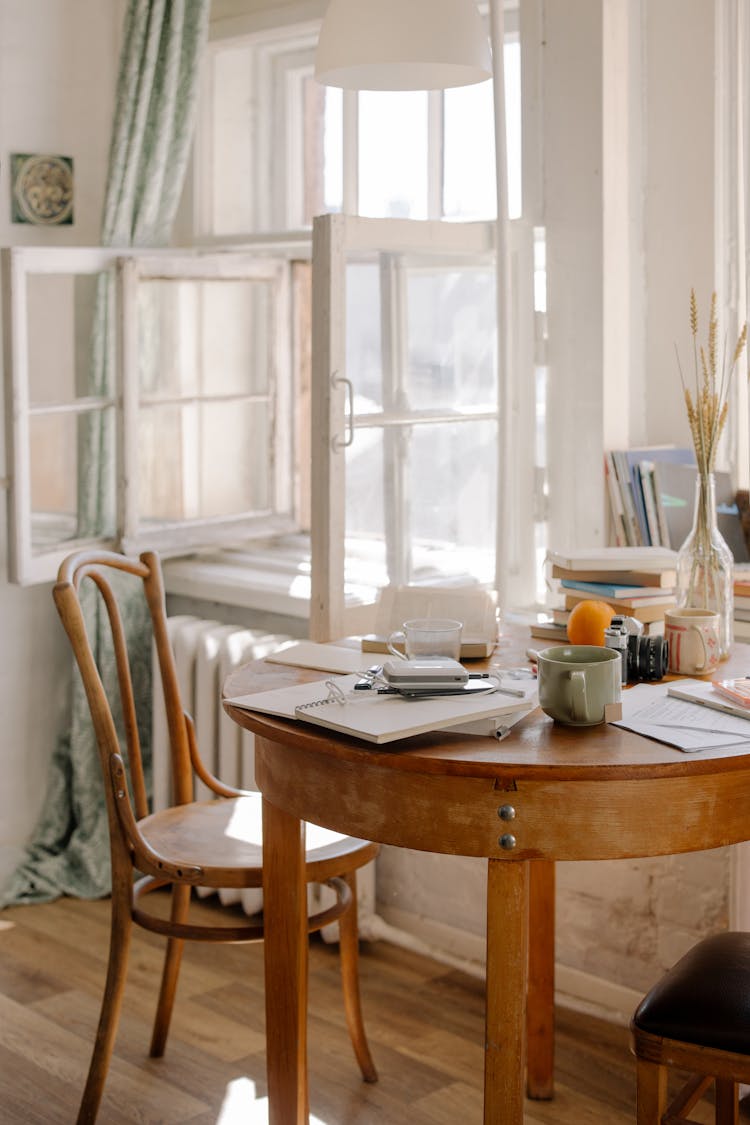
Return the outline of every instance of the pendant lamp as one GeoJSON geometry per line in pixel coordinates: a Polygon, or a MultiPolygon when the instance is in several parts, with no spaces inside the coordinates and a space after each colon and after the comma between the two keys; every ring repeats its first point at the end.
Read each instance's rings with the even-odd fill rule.
{"type": "Polygon", "coordinates": [[[315,77],[323,84],[347,89],[378,90],[431,90],[472,84],[491,78],[492,69],[488,38],[474,0],[330,0],[319,38],[315,64],[315,77]]]}

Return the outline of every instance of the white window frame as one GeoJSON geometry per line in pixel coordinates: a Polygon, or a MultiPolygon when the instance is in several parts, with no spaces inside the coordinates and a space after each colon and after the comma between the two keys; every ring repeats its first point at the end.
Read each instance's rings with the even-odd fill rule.
{"type": "MultiPolygon", "coordinates": [[[[312,474],[316,484],[313,496],[311,535],[312,560],[310,636],[319,641],[372,630],[376,591],[365,601],[346,570],[345,515],[345,446],[355,420],[347,412],[345,274],[347,254],[361,252],[432,252],[480,261],[494,258],[496,227],[494,223],[455,224],[425,221],[377,219],[328,214],[315,220],[313,238],[313,319],[312,474]]],[[[529,298],[528,317],[519,316],[510,343],[516,377],[513,416],[517,455],[513,480],[498,480],[513,520],[511,554],[518,596],[535,572],[533,537],[534,509],[533,309],[529,298]]],[[[520,294],[532,292],[532,267],[531,230],[520,222],[513,225],[514,305],[521,307],[520,294]]],[[[500,403],[493,415],[500,425],[500,403]]]]}
{"type": "Polygon", "coordinates": [[[208,545],[292,532],[298,529],[295,511],[296,475],[293,430],[274,423],[273,510],[221,518],[176,521],[145,530],[139,523],[137,492],[138,472],[136,430],[140,408],[137,365],[137,286],[141,278],[247,278],[268,280],[274,292],[273,349],[278,361],[270,377],[274,419],[291,416],[293,392],[289,324],[289,262],[261,253],[246,252],[199,254],[192,250],[126,251],[117,248],[3,248],[4,354],[7,398],[7,440],[11,479],[8,501],[9,547],[8,567],[10,580],[23,586],[52,580],[66,554],[81,548],[115,549],[131,553],[154,547],[166,555],[185,553],[208,545]],[[35,275],[95,275],[107,270],[117,270],[117,338],[109,343],[114,352],[114,393],[107,397],[38,404],[31,402],[29,372],[28,278],[35,275]],[[30,445],[30,427],[33,416],[57,413],[73,415],[103,407],[115,409],[116,535],[63,540],[47,550],[33,549],[30,445]]]}

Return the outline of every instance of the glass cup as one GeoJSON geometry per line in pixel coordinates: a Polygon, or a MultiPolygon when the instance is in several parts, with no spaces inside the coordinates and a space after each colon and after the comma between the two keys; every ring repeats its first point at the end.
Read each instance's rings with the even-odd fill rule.
{"type": "Polygon", "coordinates": [[[389,636],[387,643],[389,652],[398,657],[409,659],[444,658],[459,660],[461,647],[462,622],[450,619],[438,619],[427,618],[405,621],[401,629],[394,632],[389,636]]]}

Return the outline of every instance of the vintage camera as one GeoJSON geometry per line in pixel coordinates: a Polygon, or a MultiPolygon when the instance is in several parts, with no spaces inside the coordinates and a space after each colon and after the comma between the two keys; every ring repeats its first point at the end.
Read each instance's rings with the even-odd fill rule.
{"type": "Polygon", "coordinates": [[[668,670],[668,641],[662,636],[642,636],[642,624],[631,617],[615,616],[605,631],[605,645],[620,652],[622,660],[622,683],[633,682],[650,682],[661,680],[668,670]]]}

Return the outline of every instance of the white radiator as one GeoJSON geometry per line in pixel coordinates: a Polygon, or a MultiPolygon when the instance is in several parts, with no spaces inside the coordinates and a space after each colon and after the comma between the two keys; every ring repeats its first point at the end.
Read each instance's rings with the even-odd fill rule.
{"type": "MultiPolygon", "coordinates": [[[[266,656],[291,639],[286,636],[218,623],[214,621],[183,615],[168,618],[168,628],[175,659],[183,705],[195,722],[199,751],[209,771],[228,784],[254,790],[254,736],[241,728],[227,716],[221,704],[221,685],[229,673],[240,664],[266,656]]],[[[171,804],[171,780],[168,734],[158,666],[154,650],[153,661],[152,779],[154,811],[164,808],[171,804]]],[[[364,937],[375,936],[368,921],[374,920],[375,894],[374,863],[358,872],[358,900],[360,931],[364,937]]],[[[241,902],[246,914],[256,913],[262,906],[262,891],[253,888],[244,890],[226,889],[218,892],[223,905],[241,902]]],[[[334,893],[325,887],[309,887],[310,911],[326,908],[334,900],[334,893]]],[[[202,782],[196,780],[195,799],[208,800],[211,795],[202,782]]],[[[322,932],[327,940],[336,940],[338,927],[334,924],[322,932]]]]}

